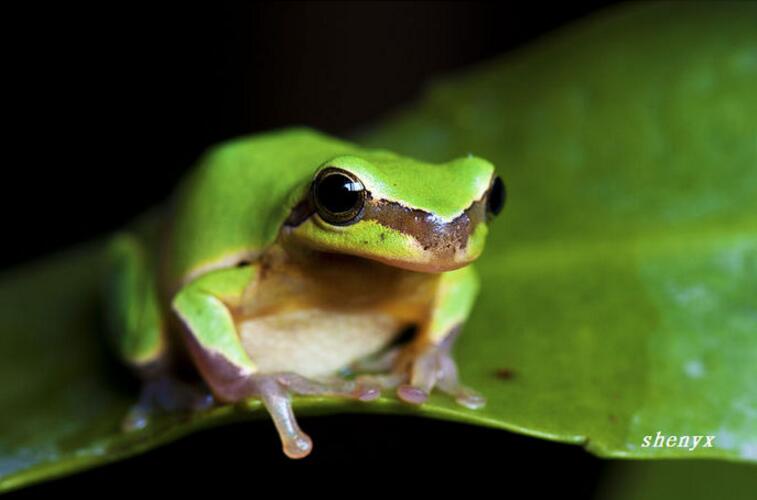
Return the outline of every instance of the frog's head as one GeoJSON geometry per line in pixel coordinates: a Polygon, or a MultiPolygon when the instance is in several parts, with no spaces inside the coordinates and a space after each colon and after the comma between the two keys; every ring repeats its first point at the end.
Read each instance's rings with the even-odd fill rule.
{"type": "Polygon", "coordinates": [[[438,272],[459,268],[476,259],[483,250],[489,223],[502,209],[505,199],[505,186],[488,161],[472,156],[461,158],[442,164],[429,164],[382,153],[360,156],[338,156],[318,168],[303,198],[294,208],[286,224],[286,232],[299,243],[318,250],[353,255],[376,260],[390,265],[417,271],[438,272]]]}

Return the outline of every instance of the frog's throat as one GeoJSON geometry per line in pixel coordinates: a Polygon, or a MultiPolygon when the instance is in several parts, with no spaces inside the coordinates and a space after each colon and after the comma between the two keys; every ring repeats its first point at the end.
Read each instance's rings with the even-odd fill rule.
{"type": "MultiPolygon", "coordinates": [[[[425,253],[437,256],[440,262],[450,260],[454,255],[466,250],[471,236],[479,224],[486,222],[486,195],[470,204],[461,214],[450,221],[446,221],[428,212],[415,208],[410,208],[393,201],[374,198],[368,191],[361,220],[374,222],[383,226],[414,238],[425,253]]],[[[315,215],[317,211],[308,197],[294,207],[289,217],[284,226],[294,229],[315,215]]]]}

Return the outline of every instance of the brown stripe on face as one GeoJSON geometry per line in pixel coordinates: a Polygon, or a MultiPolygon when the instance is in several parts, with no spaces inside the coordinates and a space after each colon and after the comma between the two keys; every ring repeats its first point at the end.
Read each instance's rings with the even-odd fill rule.
{"type": "Polygon", "coordinates": [[[465,249],[469,237],[473,232],[478,224],[485,219],[486,213],[485,197],[472,203],[461,215],[449,222],[441,221],[431,214],[422,210],[407,208],[395,202],[373,199],[369,193],[366,201],[363,220],[373,220],[384,226],[414,237],[425,250],[434,253],[437,257],[452,259],[457,251],[465,249]]]}
{"type": "Polygon", "coordinates": [[[306,196],[304,200],[300,201],[291,211],[289,216],[284,224],[287,226],[296,227],[312,216],[315,211],[315,209],[310,196],[306,196]]]}

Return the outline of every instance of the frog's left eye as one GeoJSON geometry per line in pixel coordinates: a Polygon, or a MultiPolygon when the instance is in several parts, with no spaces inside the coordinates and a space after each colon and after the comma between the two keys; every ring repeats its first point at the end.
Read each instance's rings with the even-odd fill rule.
{"type": "Polygon", "coordinates": [[[314,205],[322,219],[329,224],[344,226],[355,223],[362,217],[366,194],[365,187],[359,179],[350,173],[340,169],[331,167],[323,170],[317,175],[313,183],[311,192],[314,205]]]}

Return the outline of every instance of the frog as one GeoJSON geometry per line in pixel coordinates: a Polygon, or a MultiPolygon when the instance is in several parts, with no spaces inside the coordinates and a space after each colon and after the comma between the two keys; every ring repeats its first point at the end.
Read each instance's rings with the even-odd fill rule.
{"type": "Polygon", "coordinates": [[[485,397],[461,382],[452,348],[472,310],[480,282],[472,264],[482,254],[491,223],[502,210],[506,196],[505,185],[492,163],[471,153],[444,163],[429,163],[382,149],[364,147],[306,127],[293,127],[231,139],[208,150],[187,173],[160,214],[159,222],[123,230],[111,239],[106,299],[108,330],[118,356],[142,381],[142,394],[124,419],[124,430],[142,429],[156,413],[260,400],[272,419],[287,457],[304,458],[313,448],[312,440],[299,426],[291,405],[298,397],[336,397],[369,404],[387,391],[408,405],[424,405],[434,390],[473,410],[485,406],[485,397]],[[202,388],[175,374],[184,370],[197,374],[202,388]]]}

